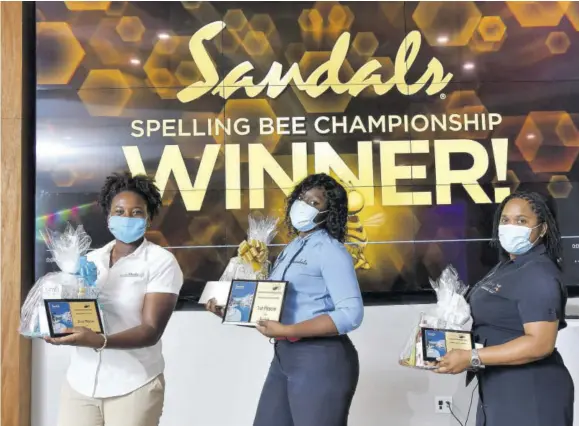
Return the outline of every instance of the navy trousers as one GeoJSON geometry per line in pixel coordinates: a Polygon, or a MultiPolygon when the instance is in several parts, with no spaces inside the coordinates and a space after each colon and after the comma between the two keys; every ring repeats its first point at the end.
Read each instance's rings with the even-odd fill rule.
{"type": "Polygon", "coordinates": [[[357,386],[359,375],[359,361],[357,352],[347,335],[334,337],[305,339],[296,342],[276,341],[274,355],[260,398],[253,426],[347,426],[350,406],[357,386]]]}

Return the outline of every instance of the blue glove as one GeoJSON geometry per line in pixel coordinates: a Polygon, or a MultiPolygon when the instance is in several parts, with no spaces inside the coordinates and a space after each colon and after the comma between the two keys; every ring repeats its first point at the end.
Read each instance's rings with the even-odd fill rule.
{"type": "Polygon", "coordinates": [[[86,256],[82,256],[80,259],[80,266],[78,274],[85,282],[87,286],[92,287],[96,286],[97,276],[98,278],[98,272],[95,264],[87,260],[86,256]]]}

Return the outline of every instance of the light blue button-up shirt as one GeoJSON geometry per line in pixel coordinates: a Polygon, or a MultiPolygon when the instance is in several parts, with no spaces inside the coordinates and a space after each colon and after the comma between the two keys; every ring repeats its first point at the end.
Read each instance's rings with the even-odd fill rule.
{"type": "Polygon", "coordinates": [[[345,334],[359,327],[363,319],[363,302],[352,258],[344,245],[333,238],[324,230],[318,230],[304,237],[298,237],[289,244],[277,258],[270,275],[270,280],[284,280],[289,282],[281,322],[288,325],[299,323],[313,318],[323,314],[328,314],[335,324],[339,334],[345,334]]]}

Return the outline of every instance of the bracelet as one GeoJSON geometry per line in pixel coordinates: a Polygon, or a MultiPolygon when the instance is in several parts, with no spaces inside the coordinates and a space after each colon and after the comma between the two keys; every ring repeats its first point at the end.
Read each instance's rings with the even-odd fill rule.
{"type": "Polygon", "coordinates": [[[106,348],[108,341],[107,335],[103,334],[102,335],[104,339],[103,345],[100,348],[94,349],[96,352],[100,352],[106,348]]]}

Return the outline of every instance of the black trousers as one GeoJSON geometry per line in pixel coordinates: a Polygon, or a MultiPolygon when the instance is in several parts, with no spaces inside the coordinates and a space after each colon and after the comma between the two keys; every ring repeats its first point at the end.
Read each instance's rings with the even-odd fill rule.
{"type": "Polygon", "coordinates": [[[534,363],[518,366],[488,367],[479,374],[479,382],[480,396],[477,414],[476,426],[573,426],[574,392],[574,383],[559,353],[555,351],[550,357],[534,363]]]}
{"type": "Polygon", "coordinates": [[[253,426],[347,426],[350,406],[357,386],[359,375],[359,363],[358,354],[351,341],[347,336],[335,336],[337,337],[304,339],[296,342],[281,341],[275,342],[275,353],[261,395],[253,426]]]}

